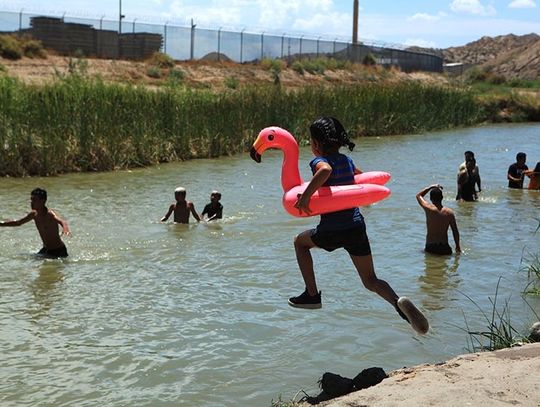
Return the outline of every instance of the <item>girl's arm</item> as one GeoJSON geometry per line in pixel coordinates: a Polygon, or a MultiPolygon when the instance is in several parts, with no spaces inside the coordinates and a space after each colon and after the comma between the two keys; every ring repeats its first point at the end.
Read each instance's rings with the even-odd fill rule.
{"type": "Polygon", "coordinates": [[[294,206],[298,209],[300,213],[304,212],[309,215],[312,211],[309,208],[309,202],[311,197],[315,191],[323,185],[327,181],[330,176],[332,172],[332,167],[328,163],[320,161],[322,162],[317,163],[315,169],[316,169],[315,173],[313,177],[306,188],[303,194],[299,194],[298,198],[294,206]]]}

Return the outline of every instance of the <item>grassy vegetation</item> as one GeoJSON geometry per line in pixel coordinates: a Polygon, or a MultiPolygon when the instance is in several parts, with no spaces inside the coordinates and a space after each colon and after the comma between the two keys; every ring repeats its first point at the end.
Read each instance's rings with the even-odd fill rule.
{"type": "Polygon", "coordinates": [[[30,58],[46,58],[47,54],[40,41],[35,40],[28,36],[24,35],[24,36],[8,35],[0,35],[0,57],[13,60],[21,59],[24,56],[30,58]]]}
{"type": "Polygon", "coordinates": [[[524,291],[524,294],[535,295],[540,296],[540,254],[536,253],[532,253],[522,260],[521,272],[522,271],[526,272],[529,280],[530,280],[524,291]]]}
{"type": "Polygon", "coordinates": [[[212,157],[244,151],[249,147],[260,129],[270,125],[279,125],[288,129],[301,140],[307,138],[306,131],[311,120],[320,115],[334,115],[340,117],[354,136],[412,133],[474,124],[481,118],[471,93],[447,88],[425,86],[417,83],[373,84],[326,87],[309,87],[287,92],[275,86],[232,89],[218,94],[207,90],[191,90],[184,87],[165,87],[158,91],[127,85],[107,84],[98,79],[87,79],[77,74],[58,79],[54,84],[37,86],[27,85],[8,77],[0,77],[0,121],[4,124],[0,129],[0,175],[43,175],[74,171],[109,170],[200,157],[212,157]]]}
{"type": "Polygon", "coordinates": [[[465,295],[481,312],[487,324],[484,330],[471,330],[465,317],[466,330],[469,336],[468,343],[470,352],[487,351],[491,351],[511,347],[519,343],[529,342],[526,336],[520,334],[513,324],[513,321],[510,314],[510,310],[508,301],[507,299],[501,309],[498,306],[498,294],[501,277],[499,278],[494,298],[489,298],[492,308],[489,312],[484,311],[471,297],[465,295]]]}
{"type": "Polygon", "coordinates": [[[540,121],[540,80],[508,79],[501,75],[475,67],[467,71],[464,80],[474,94],[482,110],[482,115],[486,121],[495,122],[513,122],[540,121]]]}

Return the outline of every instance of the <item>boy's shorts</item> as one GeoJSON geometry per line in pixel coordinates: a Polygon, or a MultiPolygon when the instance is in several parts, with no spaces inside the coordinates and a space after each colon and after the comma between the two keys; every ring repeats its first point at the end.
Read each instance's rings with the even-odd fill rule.
{"type": "Polygon", "coordinates": [[[319,231],[316,229],[311,229],[311,239],[316,246],[330,252],[343,247],[350,255],[359,256],[371,255],[371,250],[368,237],[366,231],[366,227],[363,221],[359,226],[350,229],[333,231],[319,231]]]}

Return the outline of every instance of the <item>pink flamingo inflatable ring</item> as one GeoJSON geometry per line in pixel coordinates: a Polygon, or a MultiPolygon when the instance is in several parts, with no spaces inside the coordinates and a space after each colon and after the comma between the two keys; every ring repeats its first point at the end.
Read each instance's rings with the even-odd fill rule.
{"type": "Polygon", "coordinates": [[[311,214],[300,213],[298,209],[294,207],[298,194],[302,194],[308,184],[303,181],[298,168],[299,150],[296,140],[288,131],[280,127],[272,126],[261,130],[250,151],[250,155],[253,160],[260,163],[261,157],[265,150],[272,148],[281,149],[284,155],[281,176],[281,181],[284,192],[282,203],[286,211],[290,214],[297,217],[315,216],[322,214],[371,204],[387,198],[390,194],[390,190],[383,185],[390,180],[390,173],[379,171],[366,172],[355,176],[355,184],[335,186],[325,186],[318,189],[311,197],[310,204],[311,214]]]}

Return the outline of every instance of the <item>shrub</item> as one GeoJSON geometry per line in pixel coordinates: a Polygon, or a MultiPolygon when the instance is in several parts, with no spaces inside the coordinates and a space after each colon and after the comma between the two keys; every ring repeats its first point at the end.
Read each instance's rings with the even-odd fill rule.
{"type": "Polygon", "coordinates": [[[225,79],[224,83],[227,88],[233,89],[237,89],[239,85],[239,80],[235,77],[229,77],[225,79]]]}
{"type": "Polygon", "coordinates": [[[158,67],[154,66],[150,66],[147,70],[147,76],[157,79],[161,78],[162,74],[161,69],[158,67]]]}
{"type": "Polygon", "coordinates": [[[375,57],[372,53],[368,53],[363,59],[362,63],[365,65],[369,66],[373,66],[377,64],[376,58],[375,57]]]}
{"type": "Polygon", "coordinates": [[[0,35],[0,56],[7,59],[14,60],[21,59],[23,55],[23,51],[19,42],[14,36],[8,35],[0,35]]]}
{"type": "Polygon", "coordinates": [[[168,55],[161,52],[155,52],[152,56],[147,62],[151,65],[164,69],[168,68],[172,68],[176,65],[175,64],[174,60],[168,55]]]}
{"type": "Polygon", "coordinates": [[[304,69],[303,65],[301,61],[297,60],[298,61],[294,61],[291,67],[294,71],[301,75],[304,75],[304,69]]]}
{"type": "Polygon", "coordinates": [[[261,62],[260,64],[263,69],[273,72],[278,73],[282,71],[286,66],[286,62],[282,60],[278,59],[272,59],[264,58],[261,62]]]}
{"type": "Polygon", "coordinates": [[[43,47],[40,41],[29,38],[23,38],[22,43],[22,49],[25,56],[29,58],[39,58],[43,59],[47,58],[47,52],[43,47]]]}

